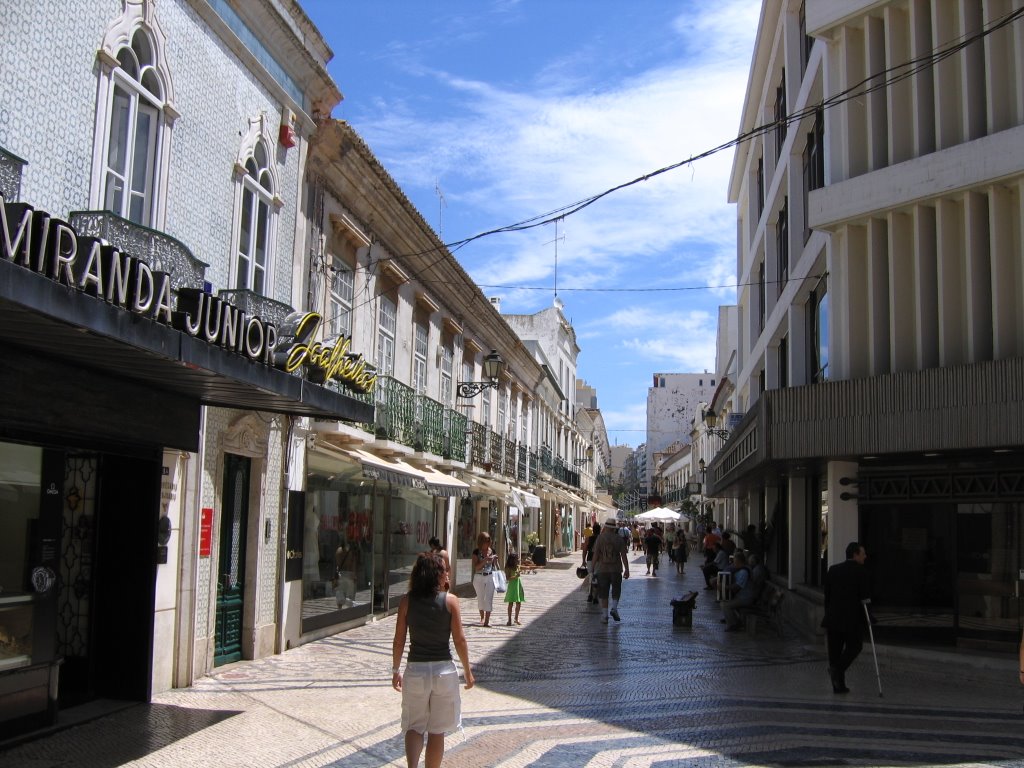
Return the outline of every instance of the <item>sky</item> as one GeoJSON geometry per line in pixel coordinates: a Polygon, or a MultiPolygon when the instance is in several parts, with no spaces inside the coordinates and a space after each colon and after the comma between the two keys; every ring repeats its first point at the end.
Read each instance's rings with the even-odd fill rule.
{"type": "MultiPolygon", "coordinates": [[[[350,122],[425,219],[448,244],[537,217],[544,220],[574,204],[715,148],[737,136],[761,0],[308,0],[298,0],[335,54],[328,68],[345,98],[331,116],[350,122]]],[[[579,341],[578,376],[595,389],[611,443],[637,446],[646,440],[646,399],[654,373],[714,371],[718,306],[736,302],[736,210],[727,200],[733,150],[726,150],[613,192],[555,223],[482,237],[450,250],[487,296],[500,296],[502,313],[533,314],[560,300],[579,341]]]]}

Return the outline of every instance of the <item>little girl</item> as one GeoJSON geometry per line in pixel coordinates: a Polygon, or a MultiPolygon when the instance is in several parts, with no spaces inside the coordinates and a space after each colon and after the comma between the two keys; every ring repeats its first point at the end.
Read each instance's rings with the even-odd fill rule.
{"type": "Polygon", "coordinates": [[[522,585],[518,554],[510,553],[506,561],[505,570],[507,585],[504,601],[508,604],[508,626],[513,625],[513,605],[514,607],[514,624],[520,625],[519,615],[522,603],[526,601],[522,585]]]}

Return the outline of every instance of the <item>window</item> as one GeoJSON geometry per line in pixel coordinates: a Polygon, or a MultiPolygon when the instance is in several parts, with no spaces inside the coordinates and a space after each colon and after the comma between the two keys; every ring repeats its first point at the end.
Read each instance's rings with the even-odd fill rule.
{"type": "Polygon", "coordinates": [[[820,108],[815,111],[815,116],[812,129],[808,134],[803,154],[804,194],[804,243],[808,240],[810,235],[808,202],[809,192],[824,186],[824,135],[823,113],[820,108]]]}
{"type": "Polygon", "coordinates": [[[504,436],[506,431],[507,423],[508,395],[507,391],[498,392],[497,403],[497,409],[498,409],[496,426],[498,432],[504,436]]]}
{"type": "Polygon", "coordinates": [[[822,279],[811,294],[808,303],[808,320],[810,327],[808,336],[810,343],[809,353],[811,378],[812,382],[820,382],[828,379],[828,351],[829,300],[826,280],[822,279]]]}
{"type": "Polygon", "coordinates": [[[176,114],[167,103],[167,72],[160,67],[161,58],[150,34],[144,26],[137,26],[129,39],[112,53],[105,44],[100,53],[111,54],[110,59],[100,58],[109,70],[101,74],[99,107],[97,117],[97,135],[102,143],[98,150],[101,161],[97,199],[99,206],[137,224],[152,227],[162,224],[162,202],[156,199],[160,176],[166,167],[166,146],[169,135],[169,122],[176,114]]]}
{"type": "Polygon", "coordinates": [[[415,392],[423,394],[426,390],[427,376],[428,330],[426,325],[418,322],[414,324],[413,377],[412,385],[415,392]]]}
{"type": "Polygon", "coordinates": [[[352,336],[352,310],[354,291],[354,273],[341,259],[334,257],[330,272],[329,321],[330,332],[332,336],[352,336]]]}
{"type": "Polygon", "coordinates": [[[508,432],[509,438],[514,441],[516,439],[518,422],[518,412],[519,404],[518,397],[510,402],[510,410],[511,414],[509,423],[508,432]]]}
{"type": "Polygon", "coordinates": [[[787,126],[786,122],[787,114],[785,76],[785,68],[783,68],[779,84],[777,88],[776,94],[774,118],[775,122],[776,159],[780,158],[787,131],[787,126]]]}
{"type": "MultiPolygon", "coordinates": [[[[483,389],[481,401],[482,413],[482,422],[484,426],[490,427],[491,423],[491,388],[483,389]]],[[[490,438],[488,435],[488,441],[490,438]]]]}
{"type": "Polygon", "coordinates": [[[758,332],[764,331],[766,314],[767,294],[764,259],[759,264],[758,271],[759,321],[758,332]]]}
{"type": "Polygon", "coordinates": [[[765,194],[764,171],[764,161],[763,157],[759,157],[757,163],[757,216],[758,222],[763,212],[765,194]]]}
{"type": "Polygon", "coordinates": [[[788,386],[788,336],[783,336],[780,340],[778,350],[778,376],[779,388],[784,388],[788,386]]]}
{"type": "Polygon", "coordinates": [[[439,397],[442,404],[451,407],[453,400],[453,347],[449,344],[442,344],[440,351],[441,358],[440,363],[440,380],[439,397]]]}
{"type": "Polygon", "coordinates": [[[799,11],[799,26],[801,42],[801,57],[802,73],[806,72],[806,68],[809,61],[815,39],[807,34],[806,17],[806,0],[801,3],[799,11]]]}
{"type": "Polygon", "coordinates": [[[386,296],[381,295],[380,300],[378,323],[377,363],[378,371],[381,375],[393,376],[394,368],[396,325],[397,307],[395,301],[386,296]]]}
{"type": "Polygon", "coordinates": [[[525,447],[528,443],[528,407],[525,401],[522,410],[522,415],[520,429],[520,440],[525,447]]]}
{"type": "Polygon", "coordinates": [[[244,164],[244,172],[241,177],[241,208],[239,220],[236,260],[236,288],[249,290],[261,295],[267,295],[267,277],[273,228],[274,184],[269,164],[269,154],[264,140],[260,137],[244,164]]]}
{"type": "Polygon", "coordinates": [[[788,198],[784,198],[780,212],[776,229],[776,244],[778,264],[778,296],[782,293],[788,280],[789,260],[788,206],[788,198]]]}

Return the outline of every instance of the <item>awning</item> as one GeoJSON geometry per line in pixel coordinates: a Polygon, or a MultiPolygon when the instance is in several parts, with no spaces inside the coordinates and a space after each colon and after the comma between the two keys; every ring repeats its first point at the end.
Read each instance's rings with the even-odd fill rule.
{"type": "Polygon", "coordinates": [[[509,492],[509,502],[522,509],[529,507],[539,508],[541,504],[539,497],[529,491],[512,486],[509,492]]]}
{"type": "Polygon", "coordinates": [[[470,494],[470,485],[452,476],[431,468],[425,468],[421,470],[427,486],[428,493],[433,496],[467,498],[470,494]]]}
{"type": "Polygon", "coordinates": [[[358,448],[342,448],[318,445],[316,450],[327,450],[327,452],[341,454],[360,464],[364,476],[371,479],[386,481],[396,485],[416,488],[426,491],[430,496],[447,497],[469,497],[469,485],[458,479],[432,469],[421,470],[399,459],[384,458],[358,448]]]}
{"type": "Polygon", "coordinates": [[[422,472],[400,461],[392,461],[365,451],[354,448],[343,449],[361,464],[364,476],[371,479],[388,481],[393,484],[427,490],[426,482],[422,472]]]}
{"type": "Polygon", "coordinates": [[[495,496],[505,499],[509,493],[510,489],[509,484],[492,480],[487,478],[466,474],[466,480],[468,481],[471,494],[478,494],[495,496]]]}
{"type": "Polygon", "coordinates": [[[255,363],[239,355],[197,339],[175,329],[118,308],[99,299],[67,288],[5,259],[0,259],[0,339],[5,346],[26,348],[59,361],[141,383],[152,390],[176,393],[205,405],[373,423],[374,406],[274,368],[255,363]]]}

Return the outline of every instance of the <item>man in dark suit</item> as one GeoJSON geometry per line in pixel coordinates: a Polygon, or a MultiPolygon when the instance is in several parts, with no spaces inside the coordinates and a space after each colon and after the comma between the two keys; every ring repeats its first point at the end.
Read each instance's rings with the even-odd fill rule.
{"type": "Polygon", "coordinates": [[[829,673],[835,693],[849,693],[845,680],[845,673],[862,649],[864,628],[866,623],[865,605],[870,602],[869,582],[864,563],[867,554],[859,542],[851,542],[846,549],[846,561],[829,567],[824,584],[824,603],[825,613],[823,625],[826,629],[829,666],[829,673]]]}

